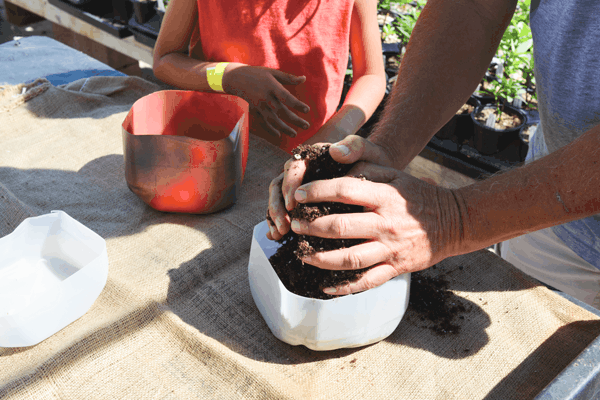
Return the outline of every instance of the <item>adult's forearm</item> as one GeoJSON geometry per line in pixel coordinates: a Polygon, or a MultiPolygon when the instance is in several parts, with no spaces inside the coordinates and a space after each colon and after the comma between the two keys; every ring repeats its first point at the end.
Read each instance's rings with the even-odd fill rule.
{"type": "Polygon", "coordinates": [[[430,139],[456,112],[467,100],[482,78],[514,13],[516,0],[489,0],[457,1],[429,0],[422,12],[413,32],[400,68],[397,82],[383,113],[382,118],[369,140],[385,148],[393,159],[395,168],[402,169],[422,150],[430,139]]]}
{"type": "Polygon", "coordinates": [[[462,243],[460,253],[465,253],[530,232],[600,213],[600,125],[597,125],[572,143],[537,161],[477,183],[454,191],[462,217],[462,243]]]}

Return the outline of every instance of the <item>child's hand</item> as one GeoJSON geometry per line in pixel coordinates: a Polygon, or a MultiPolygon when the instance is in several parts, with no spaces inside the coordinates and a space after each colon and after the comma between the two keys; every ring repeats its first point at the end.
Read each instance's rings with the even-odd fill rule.
{"type": "Polygon", "coordinates": [[[223,87],[226,93],[241,97],[249,103],[252,113],[263,118],[263,125],[268,132],[279,137],[282,133],[292,137],[296,137],[296,132],[290,125],[304,129],[308,129],[310,124],[292,112],[291,108],[302,113],[306,113],[310,111],[309,107],[291,94],[283,85],[297,85],[305,82],[306,76],[299,77],[272,68],[243,65],[226,72],[223,77],[223,87]]]}

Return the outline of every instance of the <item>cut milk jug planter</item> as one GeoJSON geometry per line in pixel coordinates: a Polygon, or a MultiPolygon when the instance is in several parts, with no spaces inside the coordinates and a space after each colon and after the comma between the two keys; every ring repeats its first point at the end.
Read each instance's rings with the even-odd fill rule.
{"type": "Polygon", "coordinates": [[[0,347],[21,347],[35,345],[54,334],[85,314],[100,294],[106,283],[108,271],[108,261],[106,243],[104,239],[62,211],[53,211],[52,213],[26,219],[10,234],[0,239],[0,347]]]}
{"type": "Polygon", "coordinates": [[[363,346],[381,341],[394,332],[400,322],[408,306],[410,283],[410,273],[400,275],[380,286],[360,293],[327,300],[308,298],[291,293],[284,286],[268,260],[277,250],[280,244],[265,237],[269,229],[267,222],[263,221],[254,227],[248,268],[250,288],[256,305],[273,334],[279,339],[291,345],[303,345],[313,350],[330,350],[363,346]]]}
{"type": "Polygon", "coordinates": [[[230,206],[236,202],[244,175],[248,153],[248,105],[244,100],[232,95],[171,90],[156,92],[142,98],[134,104],[122,125],[126,180],[130,189],[147,204],[159,211],[203,214],[215,212],[230,206]]]}

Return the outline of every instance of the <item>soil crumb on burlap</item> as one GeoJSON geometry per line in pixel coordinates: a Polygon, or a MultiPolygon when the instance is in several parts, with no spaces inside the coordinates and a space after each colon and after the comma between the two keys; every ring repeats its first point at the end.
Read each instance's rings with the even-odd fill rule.
{"type": "MultiPolygon", "coordinates": [[[[323,292],[324,288],[341,285],[359,279],[367,269],[347,271],[336,271],[321,269],[302,262],[300,258],[318,252],[350,247],[364,242],[364,239],[327,239],[304,235],[298,235],[291,231],[278,241],[282,245],[269,260],[284,286],[291,292],[301,296],[320,299],[328,299],[339,297],[328,295],[323,292]]],[[[330,179],[346,176],[354,164],[341,164],[335,161],[329,154],[329,144],[322,147],[305,145],[301,145],[293,150],[294,158],[306,160],[307,167],[302,184],[317,180],[330,179]]],[[[355,213],[364,211],[362,206],[349,205],[331,202],[307,204],[300,204],[288,213],[292,219],[312,221],[319,217],[332,214],[355,213]]],[[[271,219],[267,212],[267,219],[271,219]]]]}
{"type": "Polygon", "coordinates": [[[463,314],[468,311],[461,298],[449,290],[449,283],[445,277],[440,273],[436,266],[432,266],[431,270],[438,270],[433,274],[429,271],[423,271],[412,273],[411,278],[410,298],[409,307],[415,311],[420,320],[426,322],[424,328],[428,328],[438,335],[452,334],[459,334],[461,322],[465,318],[463,314]]]}

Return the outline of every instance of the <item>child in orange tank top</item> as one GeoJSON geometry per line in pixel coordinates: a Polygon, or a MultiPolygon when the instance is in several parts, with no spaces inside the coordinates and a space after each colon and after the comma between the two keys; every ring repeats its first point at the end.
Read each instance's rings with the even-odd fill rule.
{"type": "Polygon", "coordinates": [[[171,0],[154,51],[154,72],[157,77],[169,84],[186,90],[215,91],[207,75],[224,66],[222,74],[222,91],[242,98],[250,104],[250,132],[266,139],[289,153],[299,144],[323,142],[332,143],[356,132],[373,113],[383,97],[385,90],[385,77],[377,19],[377,0],[171,0]],[[336,112],[341,96],[349,49],[353,60],[353,83],[341,108],[336,112]]]}

